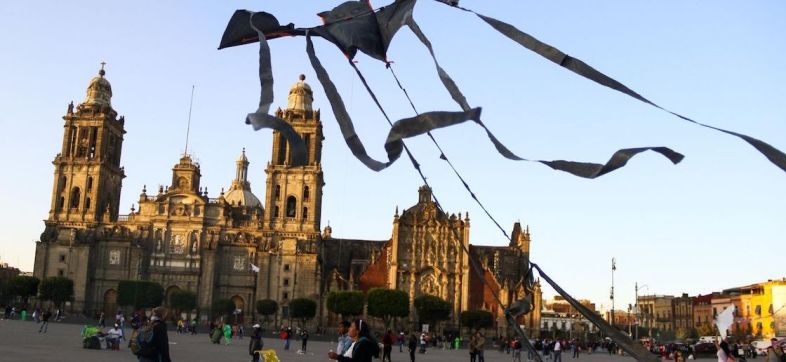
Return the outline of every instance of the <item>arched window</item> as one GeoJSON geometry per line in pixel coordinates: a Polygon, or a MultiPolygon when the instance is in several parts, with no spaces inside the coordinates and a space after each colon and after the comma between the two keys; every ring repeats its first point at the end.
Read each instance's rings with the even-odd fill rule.
{"type": "Polygon", "coordinates": [[[294,196],[290,196],[287,198],[286,207],[286,217],[290,218],[294,218],[296,213],[296,199],[294,196]]]}
{"type": "Polygon", "coordinates": [[[93,182],[93,177],[91,176],[87,178],[86,189],[88,191],[92,190],[93,182]]]}
{"type": "Polygon", "coordinates": [[[304,219],[304,220],[308,218],[308,209],[309,208],[305,207],[303,209],[302,215],[302,219],[304,219]]]}
{"type": "Polygon", "coordinates": [[[303,191],[303,200],[309,200],[310,192],[310,190],[308,186],[304,186],[303,191]]]}
{"type": "Polygon", "coordinates": [[[56,208],[57,211],[61,211],[63,209],[64,205],[65,198],[62,196],[61,195],[58,199],[57,203],[56,208]]]}
{"type": "Polygon", "coordinates": [[[74,187],[71,191],[69,203],[69,207],[72,208],[78,208],[79,203],[81,195],[81,191],[78,187],[74,187]]]}

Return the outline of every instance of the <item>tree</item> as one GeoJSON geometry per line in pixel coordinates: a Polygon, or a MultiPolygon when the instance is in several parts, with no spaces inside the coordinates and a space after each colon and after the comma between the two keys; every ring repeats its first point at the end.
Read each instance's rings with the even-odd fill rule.
{"type": "Polygon", "coordinates": [[[343,317],[352,317],[362,315],[365,301],[363,293],[359,291],[331,291],[327,297],[327,309],[332,312],[340,315],[343,317]]]}
{"type": "Polygon", "coordinates": [[[469,311],[465,311],[460,314],[460,319],[463,326],[473,329],[487,328],[493,326],[493,314],[490,312],[482,310],[471,310],[469,311]]]}
{"type": "Polygon", "coordinates": [[[228,318],[233,313],[236,308],[235,304],[232,300],[226,299],[218,299],[213,302],[211,308],[214,317],[220,317],[225,319],[223,320],[228,320],[228,318]]]}
{"type": "Polygon", "coordinates": [[[295,298],[290,303],[290,314],[292,318],[301,320],[301,326],[305,325],[307,321],[315,317],[316,313],[317,305],[316,301],[306,298],[295,298]]]}
{"type": "Polygon", "coordinates": [[[414,299],[414,306],[418,314],[418,316],[421,322],[427,322],[435,326],[437,322],[449,319],[452,307],[450,303],[436,296],[430,295],[424,295],[414,299]]]}
{"type": "Polygon", "coordinates": [[[187,290],[177,290],[171,293],[170,300],[170,307],[171,307],[180,311],[184,311],[189,312],[193,310],[197,307],[197,296],[195,292],[187,290]]]}
{"type": "Polygon", "coordinates": [[[21,297],[25,305],[28,303],[29,297],[37,295],[40,281],[37,277],[19,275],[10,279],[7,286],[9,296],[21,297]]]}
{"type": "Polygon", "coordinates": [[[708,323],[701,325],[698,329],[698,334],[701,336],[712,336],[717,335],[714,330],[714,326],[708,323]]]}
{"type": "Polygon", "coordinates": [[[40,299],[52,301],[57,307],[62,307],[63,303],[72,299],[74,294],[74,286],[73,281],[65,277],[50,277],[43,280],[40,284],[40,288],[39,295],[40,299]]]}
{"type": "Polygon", "coordinates": [[[120,281],[118,287],[118,304],[122,306],[131,306],[136,309],[149,308],[160,306],[164,297],[164,292],[163,288],[159,283],[148,281],[133,281],[127,280],[125,281],[120,281]]]}
{"type": "Polygon", "coordinates": [[[374,317],[380,318],[384,321],[385,328],[388,328],[393,318],[398,317],[405,317],[409,315],[409,296],[405,291],[380,288],[374,288],[369,291],[367,295],[368,310],[368,314],[374,317]]]}
{"type": "Polygon", "coordinates": [[[256,312],[263,316],[264,323],[267,324],[269,321],[270,316],[275,314],[278,310],[278,304],[275,300],[269,299],[264,299],[256,302],[256,312]]]}

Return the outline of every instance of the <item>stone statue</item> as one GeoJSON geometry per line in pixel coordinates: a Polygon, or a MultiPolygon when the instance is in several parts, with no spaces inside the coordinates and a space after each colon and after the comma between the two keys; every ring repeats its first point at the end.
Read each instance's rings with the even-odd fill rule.
{"type": "Polygon", "coordinates": [[[72,100],[68,105],[67,114],[73,114],[74,106],[74,104],[72,100]]]}

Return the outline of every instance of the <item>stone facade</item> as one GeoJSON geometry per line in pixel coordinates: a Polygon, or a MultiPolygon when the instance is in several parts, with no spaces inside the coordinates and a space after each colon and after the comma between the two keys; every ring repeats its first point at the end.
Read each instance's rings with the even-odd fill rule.
{"type": "MultiPolygon", "coordinates": [[[[69,105],[65,120],[62,152],[56,156],[51,210],[36,250],[35,273],[36,277],[67,276],[75,282],[74,310],[91,314],[102,310],[111,316],[117,307],[117,286],[121,280],[151,280],[163,285],[167,299],[177,289],[196,291],[199,311],[207,311],[215,299],[232,299],[244,315],[252,315],[255,301],[270,298],[278,301],[281,306],[275,322],[287,321],[289,300],[303,297],[318,300],[319,309],[314,325],[331,326],[334,318],[326,309],[323,296],[332,290],[367,290],[374,287],[395,288],[408,292],[411,301],[424,293],[438,296],[453,303],[453,314],[446,327],[457,327],[460,311],[482,308],[493,312],[501,322],[503,310],[492,297],[492,290],[498,292],[505,305],[525,296],[531,235],[517,223],[508,247],[471,246],[469,214],[444,214],[437,209],[428,187],[421,187],[417,204],[394,215],[391,239],[377,241],[334,238],[328,225],[321,232],[323,173],[321,166],[322,128],[319,110],[312,110],[313,94],[303,76],[290,90],[287,109],[278,109],[275,115],[289,122],[302,137],[307,149],[307,165],[290,166],[291,150],[282,134],[274,131],[271,158],[267,165],[264,202],[253,194],[248,177],[248,160],[243,149],[231,187],[214,198],[200,185],[201,167],[185,153],[173,167],[170,185],[149,193],[145,186],[129,215],[119,215],[118,204],[124,171],[120,164],[125,121],[111,106],[111,88],[103,70],[89,84],[86,101],[76,107],[69,105]]],[[[539,335],[541,300],[539,284],[533,287],[534,312],[521,317],[520,323],[539,335]]],[[[417,322],[414,313],[407,322],[417,322]]]]}

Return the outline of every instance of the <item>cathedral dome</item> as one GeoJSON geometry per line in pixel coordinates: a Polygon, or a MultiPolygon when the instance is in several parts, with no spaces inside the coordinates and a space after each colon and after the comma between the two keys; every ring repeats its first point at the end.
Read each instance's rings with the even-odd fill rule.
{"type": "Polygon", "coordinates": [[[233,187],[224,195],[225,201],[231,205],[239,206],[256,207],[262,207],[261,203],[257,197],[252,193],[250,189],[236,188],[233,187]]]}
{"type": "Polygon", "coordinates": [[[305,78],[305,75],[301,74],[298,81],[290,88],[287,107],[289,110],[312,111],[313,95],[312,89],[308,84],[304,82],[305,78]]]}
{"type": "Polygon", "coordinates": [[[102,66],[99,71],[98,75],[91,80],[87,88],[87,93],[83,105],[94,105],[107,106],[111,107],[111,102],[112,92],[111,85],[107,79],[104,76],[106,72],[103,68],[104,64],[102,62],[102,66]]]}
{"type": "Polygon", "coordinates": [[[237,206],[256,207],[261,207],[261,203],[257,197],[251,192],[250,184],[247,179],[248,168],[249,162],[245,153],[245,148],[243,148],[240,156],[236,162],[237,168],[236,173],[236,177],[231,186],[228,192],[224,195],[224,199],[230,204],[237,206]]]}

